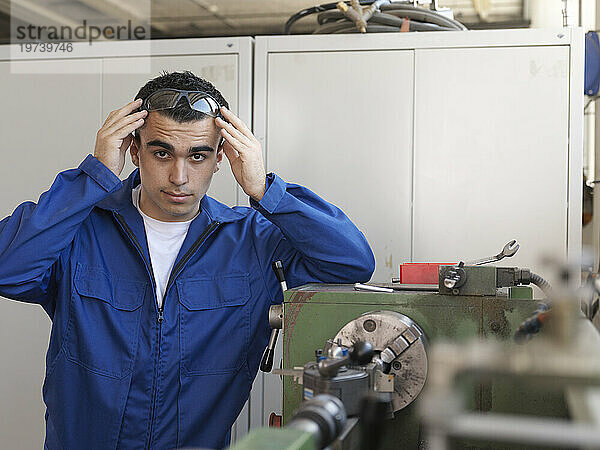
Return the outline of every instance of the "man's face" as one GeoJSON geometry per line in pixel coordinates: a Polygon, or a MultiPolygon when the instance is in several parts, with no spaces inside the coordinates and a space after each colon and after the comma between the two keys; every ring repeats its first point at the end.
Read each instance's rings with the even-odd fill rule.
{"type": "Polygon", "coordinates": [[[156,112],[150,112],[147,117],[144,125],[139,131],[139,143],[134,140],[131,149],[132,162],[140,169],[141,185],[140,207],[145,214],[157,220],[174,222],[190,220],[197,214],[201,200],[208,190],[213,174],[218,170],[223,157],[222,151],[218,151],[217,147],[221,136],[213,118],[208,118],[198,121],[179,123],[156,112]]]}

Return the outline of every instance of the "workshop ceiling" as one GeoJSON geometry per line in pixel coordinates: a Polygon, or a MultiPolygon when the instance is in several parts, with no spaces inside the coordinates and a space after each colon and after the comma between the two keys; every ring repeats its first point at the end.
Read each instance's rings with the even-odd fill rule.
{"type": "MultiPolygon", "coordinates": [[[[285,23],[290,16],[302,9],[328,2],[309,0],[149,0],[153,38],[162,38],[282,34],[285,23]]],[[[84,17],[88,23],[117,23],[128,17],[138,20],[149,14],[139,7],[148,0],[0,0],[0,11],[4,16],[0,18],[1,33],[0,37],[4,43],[10,39],[9,15],[12,8],[13,20],[27,24],[40,24],[58,21],[67,24],[81,23],[84,17]]],[[[506,28],[527,26],[527,22],[523,20],[523,0],[439,0],[440,6],[452,8],[456,18],[471,28],[506,28]]],[[[294,28],[294,32],[308,32],[313,22],[310,18],[299,21],[294,28]]]]}

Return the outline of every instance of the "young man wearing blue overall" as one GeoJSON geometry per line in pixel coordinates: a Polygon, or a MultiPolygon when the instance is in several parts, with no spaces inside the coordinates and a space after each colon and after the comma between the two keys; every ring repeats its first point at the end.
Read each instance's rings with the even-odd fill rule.
{"type": "Polygon", "coordinates": [[[261,146],[246,125],[227,108],[227,103],[213,85],[187,72],[176,72],[151,79],[138,93],[137,100],[111,113],[98,133],[94,151],[77,168],[60,173],[49,190],[36,203],[24,203],[0,223],[0,296],[41,305],[52,320],[43,393],[46,408],[46,449],[164,449],[184,447],[221,448],[229,443],[229,430],[248,397],[269,333],[268,308],[283,299],[280,287],[270,263],[281,259],[290,288],[310,282],[367,282],[374,269],[374,257],[363,235],[341,211],[302,186],[287,183],[274,174],[265,174],[261,146]],[[228,207],[205,195],[225,155],[237,182],[250,198],[251,207],[228,207]],[[137,169],[124,181],[119,180],[128,148],[137,169]]]}

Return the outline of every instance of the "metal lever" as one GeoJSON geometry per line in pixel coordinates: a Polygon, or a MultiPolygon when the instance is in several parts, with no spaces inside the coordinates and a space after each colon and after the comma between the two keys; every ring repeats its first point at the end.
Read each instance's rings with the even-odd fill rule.
{"type": "Polygon", "coordinates": [[[286,283],[284,271],[282,263],[280,260],[279,260],[272,262],[272,267],[284,293],[287,289],[287,285],[286,283]]]}
{"type": "Polygon", "coordinates": [[[499,261],[507,257],[512,257],[517,252],[520,246],[514,238],[505,245],[500,253],[494,256],[489,257],[476,260],[465,263],[465,265],[469,266],[473,266],[486,264],[499,261]]]}
{"type": "MultiPolygon", "coordinates": [[[[272,305],[269,311],[269,321],[272,331],[268,345],[263,355],[260,366],[260,370],[267,373],[271,372],[273,366],[274,352],[279,332],[282,327],[283,310],[281,305],[272,305]]],[[[272,267],[284,293],[287,289],[282,262],[279,260],[272,263],[272,267]]]]}
{"type": "Polygon", "coordinates": [[[394,292],[394,289],[377,286],[363,284],[361,283],[355,283],[354,286],[354,290],[359,291],[381,292],[392,293],[394,292]]]}
{"type": "Polygon", "coordinates": [[[267,373],[271,372],[273,365],[274,354],[274,350],[278,337],[279,329],[273,329],[271,334],[269,343],[267,347],[264,352],[260,367],[260,370],[267,373]]]}

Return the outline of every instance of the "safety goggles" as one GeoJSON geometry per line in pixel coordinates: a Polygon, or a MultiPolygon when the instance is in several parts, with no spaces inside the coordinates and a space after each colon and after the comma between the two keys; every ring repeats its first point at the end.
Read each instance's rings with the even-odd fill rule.
{"type": "Polygon", "coordinates": [[[190,108],[214,118],[221,117],[219,103],[207,93],[202,91],[194,91],[171,89],[160,89],[148,96],[143,102],[141,108],[149,111],[156,111],[175,108],[181,98],[186,98],[190,108]]]}

